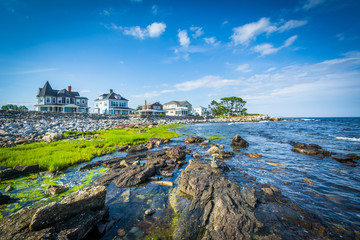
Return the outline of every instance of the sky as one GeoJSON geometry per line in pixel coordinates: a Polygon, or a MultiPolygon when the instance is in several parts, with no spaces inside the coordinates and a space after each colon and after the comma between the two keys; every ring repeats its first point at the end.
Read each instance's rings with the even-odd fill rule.
{"type": "Polygon", "coordinates": [[[194,106],[199,105],[207,107],[212,100],[219,101],[222,97],[237,96],[245,100],[248,113],[259,113],[280,117],[360,117],[360,0],[296,0],[270,1],[266,0],[238,1],[223,0],[219,1],[157,0],[91,0],[0,0],[0,105],[11,104],[24,105],[33,110],[38,90],[48,81],[54,89],[63,89],[70,85],[83,96],[87,97],[92,112],[95,98],[111,89],[128,99],[130,107],[135,108],[145,101],[165,103],[174,100],[187,100],[194,106]]]}

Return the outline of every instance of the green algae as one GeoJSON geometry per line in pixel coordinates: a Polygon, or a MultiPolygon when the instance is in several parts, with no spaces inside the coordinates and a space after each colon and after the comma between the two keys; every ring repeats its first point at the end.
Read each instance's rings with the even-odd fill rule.
{"type": "Polygon", "coordinates": [[[167,139],[177,137],[180,135],[170,130],[171,129],[182,127],[182,125],[171,124],[173,125],[161,125],[153,128],[131,129],[113,129],[101,131],[85,133],[77,133],[80,135],[88,135],[95,134],[93,139],[82,138],[71,140],[68,139],[60,141],[48,143],[43,142],[39,143],[32,143],[25,145],[19,145],[12,147],[4,148],[0,148],[0,166],[6,166],[11,167],[38,164],[41,170],[45,170],[52,171],[64,169],[72,165],[89,161],[96,156],[102,156],[114,152],[119,145],[132,145],[141,144],[147,142],[151,137],[167,139]]]}
{"type": "Polygon", "coordinates": [[[220,136],[211,136],[208,138],[212,140],[217,139],[226,139],[226,137],[220,136]]]}
{"type": "Polygon", "coordinates": [[[86,171],[86,175],[80,180],[80,184],[76,184],[75,186],[71,187],[66,191],[60,194],[52,196],[46,195],[45,192],[46,188],[50,185],[62,185],[62,182],[67,175],[63,174],[53,177],[46,176],[42,176],[38,173],[29,175],[15,179],[11,180],[2,181],[0,184],[0,192],[4,192],[4,190],[10,183],[14,188],[13,192],[7,193],[12,199],[16,199],[16,202],[11,203],[0,206],[0,218],[6,216],[15,212],[24,207],[31,206],[37,206],[47,204],[54,201],[57,201],[72,193],[80,190],[92,184],[98,176],[107,171],[108,169],[100,167],[87,172],[86,171]]]}

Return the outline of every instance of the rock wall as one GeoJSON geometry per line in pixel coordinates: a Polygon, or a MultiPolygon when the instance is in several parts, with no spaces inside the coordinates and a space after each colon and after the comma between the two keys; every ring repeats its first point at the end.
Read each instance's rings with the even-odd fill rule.
{"type": "Polygon", "coordinates": [[[151,116],[129,115],[124,116],[80,113],[63,113],[47,112],[25,111],[0,110],[0,146],[11,146],[17,144],[25,144],[29,142],[42,141],[44,136],[47,135],[60,133],[61,134],[71,130],[79,132],[84,131],[90,131],[105,130],[117,127],[129,127],[142,127],[147,125],[166,124],[185,124],[209,122],[251,122],[265,120],[276,120],[264,115],[254,117],[226,118],[220,118],[196,116],[151,116]]]}

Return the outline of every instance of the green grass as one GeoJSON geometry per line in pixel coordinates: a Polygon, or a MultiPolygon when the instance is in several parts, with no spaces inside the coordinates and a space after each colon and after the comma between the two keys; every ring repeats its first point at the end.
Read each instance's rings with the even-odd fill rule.
{"type": "MultiPolygon", "coordinates": [[[[163,125],[152,128],[145,128],[146,132],[140,133],[136,133],[141,129],[114,129],[102,131],[90,132],[93,134],[100,134],[96,138],[89,140],[80,139],[72,140],[66,140],[49,143],[32,143],[25,145],[19,145],[7,148],[0,148],[0,165],[11,167],[38,164],[41,170],[47,170],[51,171],[63,169],[78,163],[89,161],[96,156],[99,156],[114,152],[117,146],[124,145],[134,145],[147,142],[151,137],[162,138],[169,138],[178,137],[179,135],[168,129],[181,127],[182,125],[174,125],[163,125]]],[[[85,132],[78,135],[88,135],[85,132]]]]}
{"type": "Polygon", "coordinates": [[[224,139],[227,137],[217,136],[210,136],[209,139],[224,139]]]}

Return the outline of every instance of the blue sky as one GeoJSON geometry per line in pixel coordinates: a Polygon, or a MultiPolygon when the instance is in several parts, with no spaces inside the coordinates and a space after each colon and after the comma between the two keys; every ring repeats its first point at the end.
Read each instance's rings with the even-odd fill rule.
{"type": "Polygon", "coordinates": [[[237,96],[247,100],[248,113],[264,113],[273,116],[320,116],[360,116],[360,1],[356,0],[240,1],[167,1],[134,0],[70,1],[0,0],[0,105],[11,103],[26,106],[33,109],[38,89],[48,80],[54,89],[61,89],[71,85],[73,90],[90,99],[89,106],[93,108],[93,100],[111,88],[129,100],[129,106],[135,108],[145,100],[149,102],[158,101],[162,103],[173,100],[187,100],[194,105],[206,106],[212,101],[228,96],[237,96]]]}

